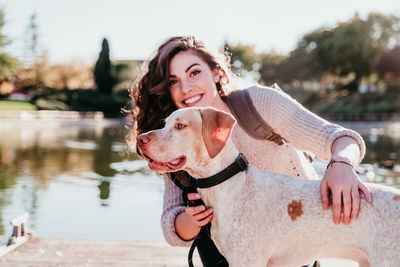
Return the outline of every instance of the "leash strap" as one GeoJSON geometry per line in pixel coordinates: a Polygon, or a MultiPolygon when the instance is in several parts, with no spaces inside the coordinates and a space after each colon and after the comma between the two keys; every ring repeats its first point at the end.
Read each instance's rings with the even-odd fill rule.
{"type": "MultiPolygon", "coordinates": [[[[189,201],[187,197],[188,192],[189,193],[197,193],[197,189],[195,185],[192,184],[194,178],[190,176],[187,172],[183,172],[184,175],[188,178],[189,182],[191,185],[187,187],[182,184],[177,178],[176,176],[177,172],[172,172],[171,171],[170,176],[175,185],[181,189],[182,191],[182,195],[183,199],[186,204],[186,206],[193,206],[204,205],[204,202],[200,199],[193,201],[189,201]]],[[[194,251],[197,246],[198,238],[200,236],[196,236],[189,250],[188,255],[188,263],[189,267],[194,267],[193,262],[193,255],[194,251]]],[[[207,226],[202,226],[205,227],[207,226]]]]}
{"type": "Polygon", "coordinates": [[[256,139],[265,139],[274,142],[279,145],[284,145],[284,140],[279,134],[275,133],[272,127],[267,123],[264,120],[257,111],[250,97],[248,90],[244,89],[245,90],[238,90],[234,91],[228,96],[224,98],[230,109],[233,114],[237,120],[238,124],[245,130],[248,135],[256,139]]]}
{"type": "Polygon", "coordinates": [[[188,263],[189,267],[194,267],[193,262],[193,255],[194,251],[197,246],[197,242],[198,240],[197,235],[191,246],[188,253],[188,263]]]}
{"type": "Polygon", "coordinates": [[[187,198],[187,194],[190,193],[198,193],[196,185],[194,183],[194,179],[196,179],[192,177],[186,172],[182,171],[182,172],[188,180],[190,184],[189,186],[185,186],[178,180],[176,176],[177,172],[173,172],[169,173],[170,176],[175,185],[182,190],[182,197],[186,206],[193,206],[204,205],[204,202],[200,199],[192,201],[191,201],[187,198]]]}

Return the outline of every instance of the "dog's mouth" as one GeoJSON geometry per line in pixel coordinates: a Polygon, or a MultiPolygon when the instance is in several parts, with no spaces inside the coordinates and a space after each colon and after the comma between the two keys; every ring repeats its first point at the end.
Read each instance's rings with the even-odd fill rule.
{"type": "Polygon", "coordinates": [[[167,162],[162,162],[156,161],[149,157],[148,155],[144,154],[142,155],[148,160],[148,164],[149,168],[155,171],[163,171],[167,172],[174,171],[179,169],[184,165],[186,161],[186,157],[184,156],[182,156],[171,161],[167,162]]]}

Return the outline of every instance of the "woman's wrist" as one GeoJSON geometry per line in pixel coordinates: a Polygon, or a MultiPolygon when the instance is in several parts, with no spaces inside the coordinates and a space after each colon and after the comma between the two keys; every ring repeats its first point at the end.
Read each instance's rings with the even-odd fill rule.
{"type": "Polygon", "coordinates": [[[328,164],[326,168],[327,169],[333,166],[333,164],[342,164],[347,165],[354,169],[354,167],[350,160],[348,159],[336,159],[332,157],[328,164]]]}
{"type": "Polygon", "coordinates": [[[336,160],[345,161],[349,163],[353,166],[355,166],[359,163],[360,159],[360,149],[357,142],[352,137],[344,136],[339,138],[333,143],[332,148],[332,159],[336,160]]]}

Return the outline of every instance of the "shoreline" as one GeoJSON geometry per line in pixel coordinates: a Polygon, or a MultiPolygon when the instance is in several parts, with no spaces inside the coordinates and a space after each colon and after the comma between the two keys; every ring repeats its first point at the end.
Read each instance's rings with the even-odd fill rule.
{"type": "Polygon", "coordinates": [[[5,129],[19,127],[29,127],[33,128],[44,127],[57,127],[80,126],[122,126],[127,124],[125,117],[117,118],[105,118],[103,112],[98,111],[94,112],[61,111],[49,110],[40,110],[38,111],[0,111],[0,129],[5,129]]]}

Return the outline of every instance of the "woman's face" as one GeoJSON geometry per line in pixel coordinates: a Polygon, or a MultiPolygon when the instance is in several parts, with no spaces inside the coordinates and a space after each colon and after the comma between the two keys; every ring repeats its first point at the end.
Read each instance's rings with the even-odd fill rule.
{"type": "Polygon", "coordinates": [[[175,55],[170,62],[169,68],[170,74],[168,83],[171,96],[177,108],[194,107],[192,106],[202,107],[211,106],[218,107],[221,99],[217,91],[216,84],[219,80],[218,69],[211,70],[207,64],[207,63],[190,51],[182,51],[175,55]]]}

